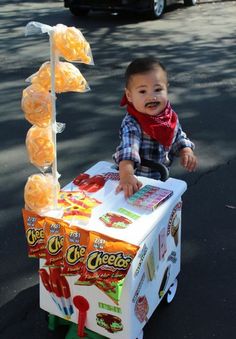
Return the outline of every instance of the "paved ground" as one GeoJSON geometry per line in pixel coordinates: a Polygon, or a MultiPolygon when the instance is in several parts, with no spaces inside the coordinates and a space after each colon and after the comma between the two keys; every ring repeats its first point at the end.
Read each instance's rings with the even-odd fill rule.
{"type": "Polygon", "coordinates": [[[163,59],[170,72],[170,92],[171,98],[185,128],[195,141],[200,161],[199,170],[193,174],[186,174],[176,165],[170,175],[186,180],[189,187],[184,196],[183,223],[182,267],[177,295],[173,304],[169,307],[160,306],[145,327],[145,339],[191,339],[222,339],[235,337],[236,295],[235,283],[236,277],[235,243],[236,239],[235,218],[236,214],[235,183],[236,163],[235,102],[236,97],[235,56],[236,51],[235,2],[203,2],[194,8],[185,8],[181,5],[170,8],[163,19],[158,21],[141,20],[135,16],[112,16],[101,13],[92,14],[89,18],[79,20],[72,17],[59,1],[10,1],[2,0],[0,36],[1,49],[0,118],[1,125],[0,182],[1,186],[0,205],[0,250],[1,260],[0,283],[0,337],[4,339],[27,339],[64,338],[63,328],[53,333],[47,330],[44,312],[38,308],[38,287],[37,262],[27,258],[20,210],[23,205],[23,188],[27,177],[36,170],[29,165],[24,146],[25,135],[29,127],[20,110],[21,91],[25,86],[24,79],[34,72],[48,55],[47,38],[24,38],[24,25],[33,20],[53,25],[59,22],[70,26],[75,25],[81,28],[91,45],[95,61],[95,67],[81,67],[93,91],[80,96],[73,93],[62,95],[58,98],[58,120],[66,123],[66,129],[58,138],[58,162],[62,185],[100,159],[109,160],[117,141],[116,135],[122,114],[117,105],[122,93],[122,77],[124,68],[131,58],[148,53],[156,53],[163,59]]]}

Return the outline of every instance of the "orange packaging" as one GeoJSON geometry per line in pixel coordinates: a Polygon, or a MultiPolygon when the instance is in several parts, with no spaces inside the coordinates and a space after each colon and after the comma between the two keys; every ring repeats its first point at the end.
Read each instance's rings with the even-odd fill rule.
{"type": "Polygon", "coordinates": [[[62,266],[63,262],[63,252],[64,232],[64,228],[69,225],[68,224],[62,220],[50,217],[45,217],[44,221],[45,243],[46,262],[45,263],[46,266],[62,266]]]}
{"type": "Polygon", "coordinates": [[[24,198],[27,208],[32,210],[37,213],[40,214],[44,213],[54,208],[54,198],[55,184],[56,186],[56,193],[58,193],[60,189],[59,181],[55,182],[52,174],[48,173],[44,174],[40,173],[38,174],[33,174],[29,176],[25,185],[24,192],[24,198]]]}
{"type": "Polygon", "coordinates": [[[27,131],[26,142],[26,146],[30,162],[37,167],[44,170],[51,166],[55,158],[55,147],[53,142],[51,129],[50,127],[44,128],[39,127],[34,125],[27,131]]]}
{"type": "Polygon", "coordinates": [[[51,94],[41,86],[38,84],[32,84],[23,90],[21,103],[21,107],[25,115],[26,120],[30,122],[32,125],[36,125],[43,128],[47,127],[51,123],[52,111],[52,107],[51,94]]]}
{"type": "Polygon", "coordinates": [[[69,61],[80,62],[87,64],[93,64],[90,46],[88,42],[85,39],[81,32],[77,28],[73,27],[68,27],[62,24],[57,24],[54,28],[54,34],[53,36],[54,40],[54,44],[59,54],[69,61]]]}
{"type": "Polygon", "coordinates": [[[28,256],[34,258],[41,258],[45,257],[45,247],[44,230],[42,220],[43,222],[43,218],[31,211],[24,209],[22,209],[23,218],[24,222],[25,233],[27,241],[28,249],[28,256]]]}
{"type": "MultiPolygon", "coordinates": [[[[64,62],[58,61],[55,66],[55,92],[60,93],[72,91],[75,92],[85,92],[89,90],[88,83],[79,70],[79,69],[72,64],[68,62],[64,62]]],[[[45,90],[50,91],[51,89],[51,71],[50,62],[44,62],[41,66],[37,72],[29,77],[26,81],[30,81],[33,84],[38,84],[42,86],[45,90]]]]}
{"type": "Polygon", "coordinates": [[[88,238],[89,232],[77,226],[72,226],[66,225],[64,228],[64,233],[63,256],[63,265],[62,274],[67,275],[74,275],[79,273],[84,264],[85,254],[88,242],[88,238]]]}
{"type": "Polygon", "coordinates": [[[96,280],[107,279],[110,281],[118,281],[124,278],[127,274],[133,260],[139,248],[139,246],[134,245],[121,240],[116,239],[96,232],[90,232],[89,236],[89,240],[86,253],[86,258],[85,265],[82,271],[81,276],[79,280],[84,281],[92,280],[92,281],[96,282],[96,280]]]}

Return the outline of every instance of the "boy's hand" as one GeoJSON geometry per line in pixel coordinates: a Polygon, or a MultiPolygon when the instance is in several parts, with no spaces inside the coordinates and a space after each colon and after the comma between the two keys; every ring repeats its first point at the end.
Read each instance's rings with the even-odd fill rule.
{"type": "Polygon", "coordinates": [[[180,164],[186,169],[191,172],[195,170],[197,166],[198,162],[197,158],[194,154],[191,148],[187,147],[186,147],[180,150],[180,164]]]}
{"type": "Polygon", "coordinates": [[[120,180],[119,184],[116,189],[116,193],[119,193],[120,191],[124,191],[124,195],[126,199],[129,197],[139,190],[139,189],[142,185],[142,183],[135,177],[134,172],[134,165],[133,161],[127,160],[122,160],[119,164],[119,170],[120,180]]]}
{"type": "Polygon", "coordinates": [[[116,189],[116,193],[119,193],[120,191],[124,191],[124,195],[126,199],[127,198],[131,196],[141,188],[142,184],[134,175],[130,174],[127,175],[122,178],[121,177],[119,184],[116,189]]]}

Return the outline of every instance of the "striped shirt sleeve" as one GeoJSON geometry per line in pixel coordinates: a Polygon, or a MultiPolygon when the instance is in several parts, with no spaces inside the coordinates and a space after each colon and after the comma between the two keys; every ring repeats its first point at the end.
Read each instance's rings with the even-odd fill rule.
{"type": "Polygon", "coordinates": [[[177,131],[175,136],[174,141],[171,147],[171,153],[176,156],[178,156],[179,152],[182,148],[188,147],[192,149],[196,148],[195,147],[194,143],[188,138],[186,134],[182,129],[181,125],[180,124],[178,120],[177,127],[177,131]]]}
{"type": "Polygon", "coordinates": [[[140,149],[141,135],[141,130],[139,126],[136,122],[135,119],[128,115],[126,115],[121,125],[120,132],[120,144],[117,148],[115,153],[113,156],[113,158],[118,165],[120,161],[125,160],[130,160],[134,162],[135,164],[139,164],[141,162],[139,153],[140,149]]]}

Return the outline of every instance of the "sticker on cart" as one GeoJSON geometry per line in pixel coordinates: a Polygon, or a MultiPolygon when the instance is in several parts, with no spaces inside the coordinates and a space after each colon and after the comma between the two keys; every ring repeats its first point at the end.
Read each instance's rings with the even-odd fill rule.
{"type": "Polygon", "coordinates": [[[73,180],[73,184],[79,187],[80,189],[89,193],[94,193],[100,190],[105,184],[105,179],[103,175],[98,175],[90,176],[89,174],[83,173],[79,175],[73,180]]]}
{"type": "Polygon", "coordinates": [[[50,267],[49,272],[44,268],[41,268],[39,271],[40,278],[42,283],[46,290],[49,294],[52,300],[63,317],[70,320],[72,314],[74,313],[69,285],[65,277],[61,275],[61,271],[60,267],[53,267],[55,268],[50,267]]]}
{"type": "Polygon", "coordinates": [[[170,273],[170,269],[171,265],[169,265],[165,270],[161,283],[158,294],[160,299],[161,298],[164,296],[166,289],[167,284],[169,279],[170,273]]]}
{"type": "Polygon", "coordinates": [[[105,181],[111,180],[114,181],[119,181],[120,179],[119,173],[117,172],[105,172],[107,173],[103,173],[104,179],[105,177],[105,181]]]}
{"type": "Polygon", "coordinates": [[[144,282],[145,280],[145,272],[144,272],[141,278],[137,288],[135,292],[133,299],[132,297],[132,302],[135,303],[136,303],[137,300],[141,290],[144,282]]]}
{"type": "Polygon", "coordinates": [[[104,309],[108,311],[120,314],[122,313],[121,307],[116,306],[107,304],[102,302],[98,302],[98,307],[102,309],[104,309]]]}
{"type": "Polygon", "coordinates": [[[131,219],[136,220],[140,218],[141,217],[140,215],[133,212],[124,208],[120,208],[119,207],[118,212],[130,218],[131,219]]]}
{"type": "Polygon", "coordinates": [[[155,264],[154,253],[154,249],[152,248],[147,258],[147,264],[146,262],[147,268],[148,278],[151,282],[154,279],[156,270],[155,264]]]}
{"type": "Polygon", "coordinates": [[[134,206],[145,209],[151,211],[155,210],[155,209],[165,201],[172,196],[173,192],[173,191],[154,186],[150,185],[145,185],[139,190],[130,197],[127,200],[128,203],[134,206]]]}
{"type": "Polygon", "coordinates": [[[105,226],[109,227],[122,229],[127,228],[131,223],[132,225],[132,221],[126,217],[120,214],[112,212],[107,212],[107,213],[103,215],[99,218],[103,223],[105,226]]]}
{"type": "Polygon", "coordinates": [[[103,328],[108,331],[108,332],[113,334],[123,330],[123,327],[122,320],[118,317],[111,314],[105,313],[97,313],[96,315],[96,319],[97,325],[103,328]]]}
{"type": "Polygon", "coordinates": [[[84,297],[80,295],[76,295],[73,299],[73,302],[78,311],[78,322],[77,320],[78,325],[77,329],[77,333],[80,338],[86,336],[86,334],[84,331],[87,315],[87,313],[90,307],[90,305],[87,299],[84,297]]]}
{"type": "Polygon", "coordinates": [[[180,220],[180,214],[182,206],[182,202],[181,201],[176,204],[176,205],[173,209],[170,216],[168,224],[167,233],[167,237],[171,232],[171,227],[173,223],[173,219],[174,220],[176,215],[178,215],[178,216],[180,220]]]}
{"type": "Polygon", "coordinates": [[[174,242],[176,246],[177,247],[179,243],[179,232],[181,220],[181,216],[180,214],[181,212],[182,202],[179,202],[174,208],[171,214],[168,224],[167,235],[172,234],[170,235],[174,238],[174,242]]]}
{"type": "Polygon", "coordinates": [[[95,286],[98,288],[108,296],[114,303],[118,305],[120,300],[123,287],[124,279],[121,280],[117,282],[111,281],[111,283],[108,279],[106,280],[99,280],[97,279],[95,283],[95,286]]]}
{"type": "Polygon", "coordinates": [[[146,255],[146,254],[148,250],[147,246],[145,245],[147,244],[144,244],[142,249],[139,255],[138,256],[140,259],[137,267],[134,274],[134,277],[136,277],[139,273],[142,266],[142,264],[146,255]]]}
{"type": "Polygon", "coordinates": [[[170,261],[175,264],[177,261],[177,253],[174,251],[172,251],[170,255],[168,257],[167,261],[170,261]]]}
{"type": "Polygon", "coordinates": [[[159,260],[163,260],[167,251],[166,236],[166,229],[164,228],[163,227],[159,234],[159,260]]]}
{"type": "Polygon", "coordinates": [[[179,231],[180,223],[180,219],[177,214],[173,220],[173,223],[171,227],[171,234],[174,239],[174,241],[177,248],[179,241],[179,231]]]}
{"type": "Polygon", "coordinates": [[[135,314],[138,319],[141,322],[139,323],[147,322],[148,320],[147,316],[149,309],[148,301],[147,300],[146,296],[140,296],[137,300],[137,301],[135,305],[135,314]]]}
{"type": "Polygon", "coordinates": [[[90,218],[92,213],[92,209],[101,204],[101,202],[96,199],[92,198],[85,194],[85,192],[81,191],[60,191],[59,196],[58,202],[58,206],[63,209],[63,214],[62,218],[67,221],[74,222],[78,221],[82,224],[87,224],[90,218]]]}

